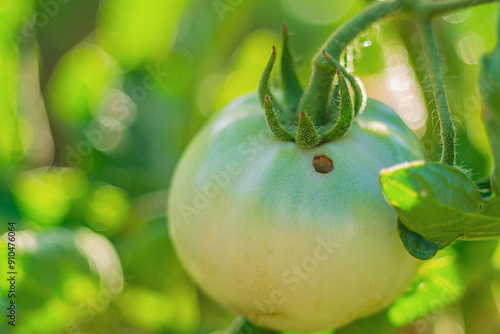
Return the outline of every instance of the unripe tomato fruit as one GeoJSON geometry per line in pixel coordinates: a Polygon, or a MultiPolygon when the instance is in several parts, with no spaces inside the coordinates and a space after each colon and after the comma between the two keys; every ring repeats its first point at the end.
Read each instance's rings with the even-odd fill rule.
{"type": "Polygon", "coordinates": [[[260,326],[280,330],[308,331],[335,328],[377,311],[388,305],[403,291],[414,275],[419,262],[410,256],[397,237],[397,213],[384,199],[378,178],[379,170],[396,164],[423,158],[422,147],[416,136],[390,108],[379,102],[369,99],[364,113],[358,116],[349,133],[343,138],[308,149],[300,148],[296,143],[281,141],[273,137],[267,128],[262,109],[254,95],[248,95],[232,103],[214,117],[191,142],[178,166],[174,177],[169,200],[169,220],[171,236],[182,263],[201,288],[216,301],[260,326]]]}

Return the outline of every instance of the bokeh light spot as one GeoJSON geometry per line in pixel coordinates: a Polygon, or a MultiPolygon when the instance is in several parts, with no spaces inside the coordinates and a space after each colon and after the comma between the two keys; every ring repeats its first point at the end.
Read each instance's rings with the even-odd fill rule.
{"type": "Polygon", "coordinates": [[[470,65],[474,64],[478,64],[481,56],[487,51],[484,43],[481,37],[477,35],[469,35],[464,37],[458,42],[457,47],[457,52],[463,62],[470,65]]]}
{"type": "Polygon", "coordinates": [[[315,24],[329,24],[339,20],[347,14],[353,5],[355,1],[343,1],[321,0],[312,0],[308,1],[298,0],[281,0],[283,8],[299,19],[308,23],[315,24]]]}

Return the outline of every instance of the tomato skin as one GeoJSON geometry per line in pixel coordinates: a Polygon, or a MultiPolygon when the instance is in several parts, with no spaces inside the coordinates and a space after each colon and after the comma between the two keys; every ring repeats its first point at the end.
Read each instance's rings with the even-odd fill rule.
{"type": "Polygon", "coordinates": [[[267,129],[263,113],[254,94],[239,99],[216,115],[195,138],[184,153],[175,173],[169,200],[169,220],[171,236],[179,256],[186,269],[205,292],[219,303],[262,326],[279,330],[311,331],[335,328],[379,310],[391,303],[404,289],[412,278],[419,263],[406,252],[397,235],[395,210],[385,201],[378,180],[378,171],[396,164],[423,158],[423,150],[416,136],[390,108],[370,98],[364,113],[358,117],[346,137],[311,149],[303,149],[293,142],[284,142],[273,137],[267,129]],[[334,170],[327,174],[319,174],[312,166],[313,157],[322,153],[333,160],[334,170]]]}

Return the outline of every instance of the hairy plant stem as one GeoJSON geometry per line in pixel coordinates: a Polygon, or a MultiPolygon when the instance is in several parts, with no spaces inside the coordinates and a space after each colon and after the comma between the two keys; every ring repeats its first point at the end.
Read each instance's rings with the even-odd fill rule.
{"type": "Polygon", "coordinates": [[[327,52],[333,58],[338,61],[347,46],[361,33],[377,21],[390,15],[402,9],[401,0],[389,0],[391,1],[376,2],[337,29],[329,38],[313,59],[312,64],[312,74],[298,109],[300,111],[307,111],[313,120],[318,125],[322,125],[321,121],[325,119],[325,112],[326,112],[335,71],[326,60],[323,55],[323,50],[327,52]]]}
{"type": "Polygon", "coordinates": [[[434,95],[436,105],[440,122],[441,129],[442,151],[441,162],[450,166],[454,166],[456,153],[455,146],[455,133],[447,99],[446,92],[443,80],[443,75],[441,70],[439,53],[437,43],[432,28],[430,19],[420,19],[419,24],[423,45],[434,95]]]}
{"type": "MultiPolygon", "coordinates": [[[[414,34],[418,29],[417,23],[413,20],[409,19],[399,20],[396,25],[396,28],[407,52],[410,63],[414,71],[419,86],[422,90],[422,94],[427,111],[427,115],[424,127],[425,131],[420,139],[425,143],[435,143],[439,142],[439,134],[433,130],[434,124],[432,113],[436,108],[433,92],[428,86],[427,77],[428,72],[425,64],[425,60],[422,56],[421,41],[420,36],[414,34]]],[[[439,159],[441,152],[438,153],[434,145],[425,145],[425,146],[429,159],[435,161],[439,159]]]]}
{"type": "Polygon", "coordinates": [[[420,17],[425,17],[429,18],[457,10],[464,9],[475,6],[495,2],[499,0],[459,0],[444,2],[433,2],[432,0],[427,2],[420,1],[416,1],[414,7],[416,12],[418,12],[420,17]]]}
{"type": "MultiPolygon", "coordinates": [[[[385,18],[399,14],[406,14],[411,17],[419,19],[428,19],[432,17],[444,14],[450,11],[462,9],[482,4],[491,3],[499,0],[454,0],[447,2],[442,2],[411,0],[387,0],[385,1],[375,2],[350,20],[345,23],[333,33],[320,50],[324,50],[336,60],[340,60],[341,55],[349,44],[361,33],[378,21],[385,18]]],[[[333,80],[334,71],[328,64],[322,55],[322,51],[319,51],[313,59],[312,64],[312,73],[309,81],[299,105],[298,112],[306,111],[317,125],[322,125],[321,121],[325,119],[325,115],[327,108],[333,80]]]]}

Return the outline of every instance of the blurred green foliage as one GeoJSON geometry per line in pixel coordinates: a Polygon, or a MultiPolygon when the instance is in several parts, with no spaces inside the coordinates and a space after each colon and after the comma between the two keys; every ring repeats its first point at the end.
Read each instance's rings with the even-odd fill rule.
{"type": "MultiPolygon", "coordinates": [[[[17,222],[18,318],[15,330],[0,322],[0,333],[208,333],[226,328],[234,316],[208,300],[194,285],[178,263],[167,231],[166,201],[171,175],[185,146],[208,117],[238,95],[254,91],[273,46],[281,44],[280,23],[287,22],[302,84],[307,82],[311,57],[335,28],[366,6],[366,1],[316,0],[245,1],[79,0],[1,0],[0,7],[0,218],[5,234],[8,220],[17,222]]],[[[500,330],[497,313],[500,300],[500,253],[495,242],[458,244],[424,265],[404,296],[377,318],[382,325],[377,330],[394,330],[424,316],[425,323],[410,324],[405,333],[460,333],[438,328],[444,320],[464,329],[464,319],[471,320],[466,333],[496,333],[500,330]]],[[[365,82],[369,95],[392,105],[421,136],[432,157],[437,158],[439,147],[428,84],[413,26],[407,20],[377,26],[362,34],[351,50],[354,58],[350,64],[365,82]]],[[[437,20],[436,27],[445,62],[451,109],[457,122],[460,143],[458,160],[476,180],[490,174],[491,156],[481,116],[481,104],[477,85],[479,54],[494,47],[495,5],[486,5],[437,20]]],[[[0,240],[2,275],[6,272],[6,238],[0,240]]],[[[0,304],[5,311],[7,283],[2,278],[0,304]]],[[[360,323],[344,332],[367,333],[360,323]]],[[[368,332],[377,333],[370,322],[368,332]]]]}

